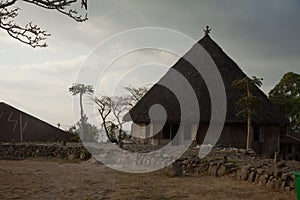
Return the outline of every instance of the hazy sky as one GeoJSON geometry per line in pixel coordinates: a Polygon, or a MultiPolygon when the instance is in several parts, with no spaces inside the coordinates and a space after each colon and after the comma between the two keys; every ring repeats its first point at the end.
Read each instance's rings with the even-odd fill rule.
{"type": "MultiPolygon", "coordinates": [[[[211,36],[223,49],[242,69],[249,76],[255,75],[264,78],[262,90],[266,93],[279,81],[283,74],[289,71],[300,73],[300,1],[296,0],[254,0],[250,1],[242,0],[238,1],[228,0],[208,0],[204,1],[198,0],[162,0],[158,1],[140,0],[122,0],[117,1],[111,0],[90,0],[88,14],[90,19],[84,23],[77,23],[69,18],[53,11],[49,11],[23,3],[17,4],[22,10],[16,22],[23,23],[32,21],[53,35],[47,41],[49,47],[42,49],[34,49],[11,38],[2,30],[0,30],[0,100],[53,124],[60,122],[64,129],[73,124],[72,98],[68,92],[68,88],[75,80],[81,64],[96,45],[113,35],[129,29],[143,27],[160,27],[172,29],[183,33],[198,41],[203,37],[203,29],[207,24],[212,27],[211,36]]],[[[171,64],[176,61],[177,57],[170,55],[165,56],[162,52],[143,51],[130,56],[119,62],[111,73],[116,77],[121,76],[122,72],[117,66],[121,67],[125,63],[135,60],[149,59],[149,62],[163,63],[154,67],[151,76],[154,80],[160,78],[171,64]]],[[[133,84],[136,77],[132,76],[133,84]]],[[[152,66],[144,66],[148,69],[152,66]]]]}

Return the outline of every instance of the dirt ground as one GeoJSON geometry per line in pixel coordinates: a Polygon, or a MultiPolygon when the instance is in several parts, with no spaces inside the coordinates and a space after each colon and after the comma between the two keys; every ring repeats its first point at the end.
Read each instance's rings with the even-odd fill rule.
{"type": "Polygon", "coordinates": [[[102,165],[88,162],[76,163],[68,163],[64,161],[56,160],[21,160],[17,161],[7,160],[0,160],[0,199],[196,199],[255,199],[259,200],[264,199],[289,199],[287,200],[296,199],[295,194],[275,192],[270,188],[262,186],[258,186],[245,182],[238,182],[230,179],[230,177],[216,178],[208,176],[184,175],[183,177],[171,178],[167,177],[162,171],[144,174],[131,174],[119,172],[108,168],[102,165]]]}

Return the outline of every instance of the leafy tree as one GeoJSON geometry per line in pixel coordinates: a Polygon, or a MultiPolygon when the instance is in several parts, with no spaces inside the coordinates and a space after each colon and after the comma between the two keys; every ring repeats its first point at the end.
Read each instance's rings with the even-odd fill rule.
{"type": "Polygon", "coordinates": [[[83,95],[86,94],[92,94],[94,91],[93,86],[89,85],[85,85],[80,83],[75,83],[69,88],[69,92],[74,96],[78,94],[79,94],[80,98],[80,114],[81,118],[80,118],[82,126],[81,127],[81,137],[82,137],[85,130],[84,121],[84,120],[83,101],[82,103],[83,95]]]}
{"type": "MultiPolygon", "coordinates": [[[[83,123],[85,127],[84,139],[83,141],[89,142],[96,141],[98,141],[97,140],[99,136],[100,131],[95,125],[88,123],[88,118],[85,114],[83,118],[84,123],[83,123]]],[[[78,142],[80,139],[79,135],[81,132],[82,127],[82,123],[80,119],[76,124],[76,125],[70,127],[68,131],[66,132],[72,133],[73,137],[70,139],[74,142],[78,142]]]]}
{"type": "Polygon", "coordinates": [[[80,139],[79,135],[80,131],[79,132],[76,130],[76,126],[74,125],[72,126],[67,130],[66,129],[67,132],[72,134],[71,141],[72,142],[79,142],[80,140],[80,139]]]}
{"type": "Polygon", "coordinates": [[[233,81],[232,85],[235,89],[236,88],[243,90],[246,90],[246,93],[241,96],[241,98],[235,103],[242,109],[237,113],[237,117],[238,116],[242,115],[247,117],[247,150],[252,148],[251,147],[251,140],[250,136],[251,132],[251,126],[252,118],[253,114],[255,114],[257,109],[260,105],[261,103],[261,99],[253,94],[253,90],[256,86],[259,87],[262,85],[262,78],[258,78],[254,76],[251,78],[245,77],[241,79],[233,81]]]}
{"type": "Polygon", "coordinates": [[[81,1],[81,8],[87,11],[87,0],[80,0],[82,1],[76,0],[0,0],[0,28],[7,32],[9,36],[33,47],[46,47],[47,45],[46,43],[42,43],[50,34],[43,30],[39,27],[31,22],[24,26],[20,26],[14,22],[15,19],[18,15],[21,9],[15,6],[17,2],[25,2],[42,8],[51,10],[55,10],[77,21],[78,22],[82,22],[87,20],[87,14],[83,16],[75,9],[70,8],[77,3],[81,1]]]}
{"type": "Polygon", "coordinates": [[[88,123],[88,117],[85,115],[84,114],[83,120],[78,121],[76,125],[77,125],[78,129],[78,130],[82,130],[84,125],[84,131],[85,129],[82,141],[88,142],[97,141],[100,131],[95,125],[88,123]]]}
{"type": "Polygon", "coordinates": [[[269,97],[270,99],[274,104],[279,106],[281,110],[285,113],[288,118],[290,122],[290,125],[292,130],[300,132],[300,74],[295,73],[291,72],[287,72],[289,73],[284,74],[280,81],[269,93],[269,97]]]}

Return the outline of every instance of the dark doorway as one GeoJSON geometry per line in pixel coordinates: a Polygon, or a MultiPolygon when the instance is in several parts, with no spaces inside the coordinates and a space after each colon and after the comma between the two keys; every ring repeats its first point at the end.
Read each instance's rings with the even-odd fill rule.
{"type": "Polygon", "coordinates": [[[173,144],[174,146],[179,144],[179,137],[178,137],[175,139],[174,139],[177,133],[179,128],[179,124],[172,124],[166,123],[163,128],[163,130],[162,139],[167,140],[165,139],[169,140],[173,140],[171,142],[172,146],[173,144]]]}

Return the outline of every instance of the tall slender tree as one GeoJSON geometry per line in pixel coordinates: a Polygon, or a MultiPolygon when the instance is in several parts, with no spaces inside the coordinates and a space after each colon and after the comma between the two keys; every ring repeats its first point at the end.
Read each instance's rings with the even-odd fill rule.
{"type": "Polygon", "coordinates": [[[251,149],[251,143],[252,145],[251,138],[251,131],[252,115],[256,113],[257,108],[259,107],[261,103],[261,99],[253,94],[253,89],[256,87],[260,87],[262,84],[262,78],[258,78],[254,75],[251,80],[251,78],[245,77],[241,79],[233,81],[232,86],[235,88],[237,88],[242,90],[246,90],[246,93],[241,96],[241,98],[235,103],[242,109],[237,113],[237,117],[238,116],[242,115],[247,117],[247,139],[246,146],[247,150],[251,149]]]}
{"type": "Polygon", "coordinates": [[[94,91],[93,86],[89,85],[85,85],[81,83],[75,83],[69,88],[69,92],[74,96],[78,94],[79,94],[80,106],[80,120],[82,125],[81,130],[81,139],[83,139],[85,125],[84,127],[84,119],[83,102],[83,95],[86,94],[92,94],[94,91]]]}

